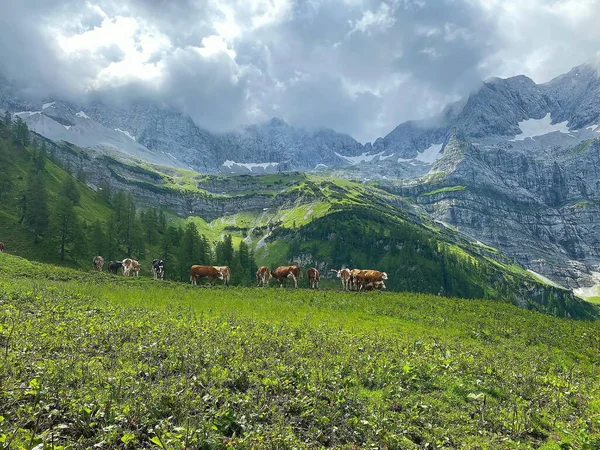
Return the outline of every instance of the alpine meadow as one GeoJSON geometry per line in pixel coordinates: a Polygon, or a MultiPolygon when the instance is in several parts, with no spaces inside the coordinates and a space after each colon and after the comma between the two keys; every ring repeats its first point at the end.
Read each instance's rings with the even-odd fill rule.
{"type": "Polygon", "coordinates": [[[234,450],[390,449],[407,450],[600,450],[600,52],[600,0],[502,0],[258,0],[246,1],[52,0],[0,0],[0,450],[234,450]]]}

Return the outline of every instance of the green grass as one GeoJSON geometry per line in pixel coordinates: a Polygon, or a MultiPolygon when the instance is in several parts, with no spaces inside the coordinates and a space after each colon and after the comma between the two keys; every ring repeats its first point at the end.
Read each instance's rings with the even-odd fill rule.
{"type": "Polygon", "coordinates": [[[573,206],[576,208],[586,208],[591,207],[597,205],[597,202],[591,201],[578,201],[580,202],[576,202],[573,206]]]}
{"type": "Polygon", "coordinates": [[[422,294],[365,294],[285,289],[209,288],[80,272],[39,264],[4,254],[0,256],[0,397],[0,440],[6,448],[87,448],[97,444],[103,448],[259,448],[433,448],[492,449],[565,448],[594,449],[600,444],[600,323],[558,319],[497,302],[450,299],[422,294]]]}
{"type": "Polygon", "coordinates": [[[467,187],[458,185],[456,186],[452,186],[440,188],[426,193],[421,194],[421,196],[431,196],[439,193],[452,192],[462,191],[466,189],[466,188],[467,187]]]}

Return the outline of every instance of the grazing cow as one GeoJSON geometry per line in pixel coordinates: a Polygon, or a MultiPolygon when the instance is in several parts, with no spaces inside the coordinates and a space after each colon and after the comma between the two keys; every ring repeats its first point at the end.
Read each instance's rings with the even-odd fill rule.
{"type": "Polygon", "coordinates": [[[215,268],[221,272],[223,276],[223,278],[224,284],[228,286],[230,281],[230,268],[227,266],[215,266],[215,268]]]}
{"type": "Polygon", "coordinates": [[[4,252],[5,246],[3,242],[0,242],[0,253],[4,252]]]}
{"type": "Polygon", "coordinates": [[[108,265],[108,271],[113,274],[116,275],[118,274],[118,270],[122,268],[123,268],[123,263],[120,261],[110,261],[108,265]]]}
{"type": "Polygon", "coordinates": [[[223,280],[223,273],[219,270],[213,266],[192,265],[190,269],[190,280],[192,285],[197,285],[197,278],[208,278],[209,284],[213,285],[216,279],[223,280]]]}
{"type": "Polygon", "coordinates": [[[320,279],[320,273],[317,269],[313,267],[314,268],[309,268],[307,271],[307,275],[309,282],[309,287],[312,289],[318,289],[318,287],[320,279]]]}
{"type": "Polygon", "coordinates": [[[283,283],[284,279],[288,278],[292,278],[297,289],[298,285],[298,281],[301,276],[301,269],[297,266],[281,266],[271,272],[272,277],[278,280],[280,284],[280,287],[283,287],[283,283]]]}
{"type": "Polygon", "coordinates": [[[98,255],[93,258],[93,269],[98,271],[102,271],[104,263],[104,259],[100,256],[98,255]]]}
{"type": "Polygon", "coordinates": [[[133,272],[135,276],[139,276],[139,272],[141,268],[141,264],[137,261],[130,258],[127,258],[122,261],[123,267],[123,275],[128,277],[130,272],[133,272]]]}
{"type": "Polygon", "coordinates": [[[257,283],[257,287],[261,287],[260,286],[262,282],[263,287],[267,287],[268,285],[268,281],[273,278],[272,277],[271,272],[267,266],[262,266],[257,270],[256,275],[257,283]]]}
{"type": "Polygon", "coordinates": [[[360,269],[354,269],[350,271],[350,289],[353,290],[359,290],[359,286],[360,288],[357,276],[363,271],[360,269]]]}
{"type": "Polygon", "coordinates": [[[161,260],[154,259],[152,262],[152,270],[154,277],[155,280],[164,280],[164,262],[161,258],[161,260]]]}
{"type": "Polygon", "coordinates": [[[357,283],[359,287],[359,290],[363,290],[369,283],[373,283],[373,285],[380,282],[382,283],[389,278],[388,277],[386,272],[381,272],[374,270],[361,270],[356,276],[357,283]]]}
{"type": "Polygon", "coordinates": [[[336,273],[337,277],[341,279],[342,289],[343,290],[348,290],[350,289],[351,277],[351,271],[346,268],[340,269],[342,270],[331,269],[331,271],[336,273]]]}
{"type": "Polygon", "coordinates": [[[383,281],[376,281],[372,282],[369,282],[365,285],[364,289],[365,291],[376,290],[382,290],[386,289],[386,287],[383,281]]]}

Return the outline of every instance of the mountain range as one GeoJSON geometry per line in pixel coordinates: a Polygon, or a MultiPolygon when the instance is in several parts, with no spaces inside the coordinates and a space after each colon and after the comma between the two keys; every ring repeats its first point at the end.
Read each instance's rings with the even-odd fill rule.
{"type": "Polygon", "coordinates": [[[139,102],[121,108],[101,103],[79,104],[58,99],[27,100],[5,83],[0,85],[0,106],[22,118],[32,130],[54,141],[65,141],[111,156],[189,169],[203,173],[259,174],[292,171],[318,171],[325,175],[369,182],[406,202],[410,208],[462,233],[504,252],[520,264],[568,287],[582,289],[600,283],[600,85],[597,68],[590,64],[584,64],[544,84],[537,84],[525,76],[487,80],[467,98],[448,106],[434,118],[402,123],[386,136],[364,145],[349,136],[328,129],[308,130],[292,126],[279,119],[227,133],[212,133],[199,127],[189,118],[164,105],[139,102]]]}

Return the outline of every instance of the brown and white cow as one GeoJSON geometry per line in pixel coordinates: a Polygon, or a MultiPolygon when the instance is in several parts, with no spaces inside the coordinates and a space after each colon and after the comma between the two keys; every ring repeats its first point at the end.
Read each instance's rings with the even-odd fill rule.
{"type": "Polygon", "coordinates": [[[293,279],[296,289],[298,286],[298,281],[301,276],[301,269],[297,266],[281,266],[271,272],[272,277],[278,280],[280,284],[280,287],[283,287],[283,281],[287,278],[293,279]]]}
{"type": "Polygon", "coordinates": [[[350,288],[351,276],[351,272],[348,268],[344,268],[339,270],[333,269],[330,270],[338,275],[336,276],[341,279],[342,289],[343,290],[349,290],[350,288]]]}
{"type": "Polygon", "coordinates": [[[93,263],[93,269],[98,271],[102,271],[104,263],[104,259],[100,256],[98,255],[94,257],[93,260],[92,265],[93,263]]]}
{"type": "Polygon", "coordinates": [[[364,290],[366,291],[375,290],[382,290],[386,289],[386,287],[383,281],[377,281],[373,282],[369,282],[364,286],[364,290]]]}
{"type": "Polygon", "coordinates": [[[137,261],[130,258],[127,258],[122,261],[123,269],[123,274],[124,276],[128,276],[131,271],[135,276],[139,276],[139,272],[141,268],[141,264],[137,261]]]}
{"type": "Polygon", "coordinates": [[[215,266],[215,268],[221,272],[223,276],[223,278],[224,284],[228,286],[230,281],[230,268],[227,266],[215,266]]]}
{"type": "MultiPolygon", "coordinates": [[[[355,277],[360,290],[365,289],[368,284],[372,283],[374,287],[376,283],[382,283],[385,287],[384,281],[388,279],[387,273],[374,270],[361,270],[355,277]]],[[[378,287],[382,285],[377,284],[378,287]]]]}
{"type": "Polygon", "coordinates": [[[190,280],[192,285],[197,285],[197,278],[208,278],[209,284],[213,285],[216,279],[223,280],[223,274],[220,270],[213,266],[192,265],[190,268],[190,280]]]}
{"type": "Polygon", "coordinates": [[[312,289],[318,289],[318,287],[320,279],[320,273],[317,268],[312,267],[307,270],[307,276],[309,283],[309,287],[312,289]]]}
{"type": "Polygon", "coordinates": [[[352,269],[350,272],[350,289],[353,290],[359,290],[360,287],[359,282],[357,276],[363,271],[360,269],[352,269]]]}
{"type": "Polygon", "coordinates": [[[5,246],[3,242],[0,242],[0,253],[4,252],[5,246]]]}
{"type": "Polygon", "coordinates": [[[272,279],[271,271],[270,271],[269,267],[265,266],[260,266],[256,273],[257,285],[258,288],[262,284],[263,287],[267,287],[268,285],[269,280],[272,279]]]}

